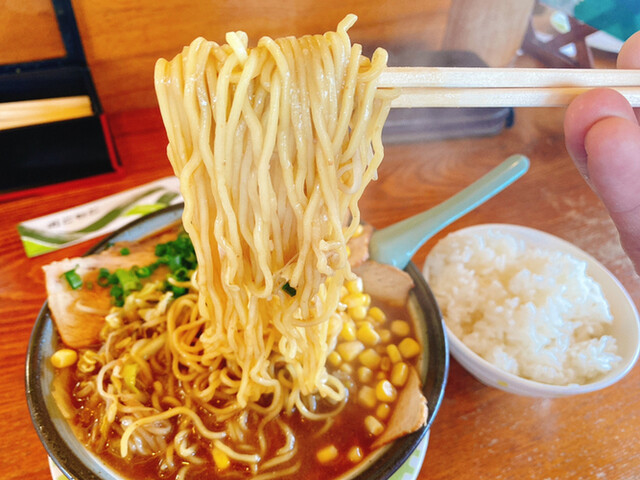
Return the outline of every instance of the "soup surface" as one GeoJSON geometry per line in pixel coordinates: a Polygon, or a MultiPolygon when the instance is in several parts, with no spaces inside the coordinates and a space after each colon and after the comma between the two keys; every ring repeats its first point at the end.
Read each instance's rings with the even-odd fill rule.
{"type": "MultiPolygon", "coordinates": [[[[415,423],[416,412],[405,412],[412,401],[424,405],[416,372],[421,350],[413,322],[406,308],[397,302],[369,297],[360,277],[345,284],[339,308],[340,332],[335,348],[327,354],[327,370],[348,388],[347,400],[338,404],[315,393],[303,397],[304,405],[318,420],[301,415],[296,406],[267,421],[255,407],[219,416],[225,405],[224,393],[208,403],[199,401],[193,393],[193,377],[176,378],[170,342],[153,342],[170,336],[181,327],[167,325],[167,315],[155,315],[159,304],[164,312],[187,298],[194,287],[188,284],[193,263],[166,258],[169,245],[179,238],[183,245],[177,256],[189,257],[189,239],[176,227],[136,244],[118,244],[96,257],[106,261],[111,256],[156,253],[157,260],[149,265],[138,265],[129,269],[143,273],[135,290],[119,293],[112,273],[105,273],[104,266],[83,275],[83,286],[76,290],[101,304],[109,301],[112,305],[96,345],[76,349],[78,362],[57,370],[55,397],[72,424],[79,439],[127,478],[293,478],[320,479],[335,478],[355,467],[380,446],[420,426],[427,412],[418,412],[421,423],[415,423]],[[121,444],[125,428],[140,417],[134,412],[150,410],[161,412],[187,405],[202,422],[204,429],[192,425],[184,413],[138,427],[129,438],[127,453],[123,458],[121,444]],[[228,455],[217,439],[206,438],[204,432],[225,432],[222,442],[234,451],[246,452],[247,458],[261,451],[257,464],[228,455]],[[143,362],[130,355],[136,344],[148,350],[143,362]],[[113,413],[114,391],[120,392],[125,408],[113,413]],[[155,296],[143,295],[146,290],[152,290],[155,296]]],[[[267,406],[275,400],[265,395],[257,404],[267,406]]],[[[279,373],[282,383],[287,384],[287,374],[284,370],[279,373]]],[[[197,334],[190,343],[197,345],[197,334]]]]}

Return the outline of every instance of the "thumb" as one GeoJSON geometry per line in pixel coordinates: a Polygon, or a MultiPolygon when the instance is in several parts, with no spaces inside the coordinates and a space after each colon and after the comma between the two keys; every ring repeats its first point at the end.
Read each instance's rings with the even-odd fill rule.
{"type": "Polygon", "coordinates": [[[595,122],[587,132],[584,138],[584,146],[587,158],[586,167],[591,183],[606,207],[619,232],[621,244],[634,264],[636,272],[640,272],[640,128],[635,120],[618,117],[605,117],[595,122]]]}

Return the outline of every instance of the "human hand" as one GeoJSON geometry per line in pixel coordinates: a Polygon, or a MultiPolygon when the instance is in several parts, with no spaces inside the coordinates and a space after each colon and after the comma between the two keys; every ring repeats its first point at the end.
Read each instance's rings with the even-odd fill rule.
{"type": "MultiPolygon", "coordinates": [[[[598,88],[581,95],[572,102],[566,112],[564,126],[566,147],[578,169],[603,202],[618,230],[622,246],[634,265],[636,272],[640,274],[640,127],[638,123],[640,112],[635,112],[623,96],[614,90],[598,88]]],[[[618,56],[617,63],[618,68],[640,68],[640,31],[625,42],[618,56]]]]}

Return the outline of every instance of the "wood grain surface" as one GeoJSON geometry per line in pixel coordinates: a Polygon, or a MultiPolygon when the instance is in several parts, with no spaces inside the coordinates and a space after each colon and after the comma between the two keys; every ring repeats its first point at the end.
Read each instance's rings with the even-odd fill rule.
{"type": "Polygon", "coordinates": [[[215,1],[157,0],[123,1],[101,0],[72,0],[87,59],[104,109],[109,113],[132,109],[154,107],[156,103],[152,80],[154,63],[160,57],[171,58],[198,36],[223,44],[226,31],[242,30],[248,33],[251,44],[255,44],[261,36],[300,35],[334,30],[338,22],[348,13],[355,13],[360,18],[350,32],[353,41],[368,45],[404,46],[411,45],[426,49],[438,49],[443,35],[448,11],[449,0],[399,0],[391,2],[383,0],[287,0],[221,0],[215,1]]]}
{"type": "Polygon", "coordinates": [[[38,60],[63,57],[66,53],[51,0],[1,0],[0,5],[0,65],[26,62],[38,60]]]}

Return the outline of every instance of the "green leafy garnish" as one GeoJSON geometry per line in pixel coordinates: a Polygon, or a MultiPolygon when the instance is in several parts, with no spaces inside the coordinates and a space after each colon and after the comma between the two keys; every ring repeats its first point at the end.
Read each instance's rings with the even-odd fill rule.
{"type": "Polygon", "coordinates": [[[131,270],[127,270],[120,268],[115,271],[115,275],[118,279],[118,283],[122,288],[126,294],[141,289],[142,285],[138,278],[131,270]]]}
{"type": "Polygon", "coordinates": [[[297,291],[296,289],[289,284],[289,282],[287,282],[282,286],[282,290],[290,296],[292,297],[296,295],[297,291]]]}
{"type": "Polygon", "coordinates": [[[153,272],[155,269],[150,266],[142,267],[133,266],[132,270],[138,278],[146,278],[150,276],[153,272]]]}
{"type": "Polygon", "coordinates": [[[107,268],[102,268],[99,270],[99,274],[96,282],[97,282],[99,286],[103,287],[107,287],[109,285],[110,277],[110,273],[107,268]]]}
{"type": "MultiPolygon", "coordinates": [[[[170,269],[169,277],[175,282],[188,282],[197,265],[197,261],[192,243],[187,234],[183,232],[173,241],[156,245],[155,253],[158,258],[154,263],[142,267],[134,266],[129,269],[117,269],[114,273],[105,268],[100,269],[96,283],[100,286],[106,288],[110,287],[110,294],[113,298],[113,304],[117,306],[124,306],[124,299],[133,291],[142,289],[141,279],[150,277],[159,266],[165,265],[170,269]]],[[[174,285],[167,280],[163,284],[164,291],[171,291],[174,297],[178,297],[187,293],[189,288],[174,285]]],[[[119,252],[124,255],[130,254],[129,248],[124,248],[119,252]]]]}
{"type": "Polygon", "coordinates": [[[76,271],[76,267],[63,273],[63,275],[71,288],[74,290],[76,290],[82,287],[83,283],[82,279],[76,271]]]}
{"type": "Polygon", "coordinates": [[[115,306],[122,307],[124,304],[124,290],[118,285],[114,285],[110,290],[110,294],[113,298],[113,302],[115,306]]]}
{"type": "MultiPolygon", "coordinates": [[[[170,272],[170,278],[177,282],[187,282],[197,266],[197,261],[192,242],[186,233],[181,233],[176,240],[162,244],[157,245],[155,251],[158,261],[151,266],[154,268],[161,264],[168,265],[170,272]]],[[[170,281],[165,281],[165,291],[171,291],[176,298],[187,293],[188,289],[184,287],[173,285],[170,281]]]]}
{"type": "Polygon", "coordinates": [[[124,256],[129,255],[130,253],[130,249],[125,247],[120,250],[120,254],[124,256]]]}
{"type": "Polygon", "coordinates": [[[174,298],[180,297],[188,292],[188,289],[184,287],[181,287],[173,285],[167,282],[165,286],[166,291],[171,291],[173,294],[174,298]]]}

